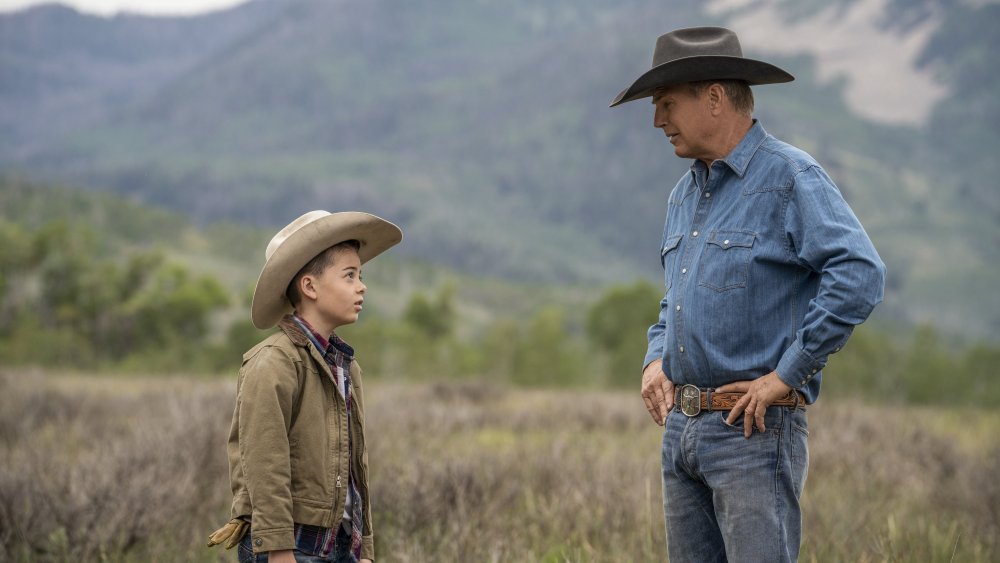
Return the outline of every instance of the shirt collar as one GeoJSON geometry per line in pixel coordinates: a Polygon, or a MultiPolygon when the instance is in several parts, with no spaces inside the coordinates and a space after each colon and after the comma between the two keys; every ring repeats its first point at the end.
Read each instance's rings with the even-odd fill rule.
{"type": "Polygon", "coordinates": [[[354,357],[354,349],[334,333],[330,333],[329,337],[324,337],[315,330],[306,320],[295,313],[292,317],[321,354],[325,357],[330,351],[331,346],[349,357],[354,357]]]}
{"type": "MultiPolygon", "coordinates": [[[[720,160],[742,178],[745,174],[746,170],[753,156],[769,135],[755,118],[751,127],[740,142],[726,157],[720,160]]],[[[706,169],[705,165],[700,160],[696,160],[691,167],[692,174],[698,175],[698,171],[706,169]]]]}

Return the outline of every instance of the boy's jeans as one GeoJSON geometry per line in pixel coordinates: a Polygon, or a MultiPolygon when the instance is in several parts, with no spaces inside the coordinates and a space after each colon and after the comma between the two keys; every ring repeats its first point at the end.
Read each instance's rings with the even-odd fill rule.
{"type": "Polygon", "coordinates": [[[805,410],[771,406],[765,416],[766,432],[755,429],[749,439],[744,437],[742,416],[731,426],[725,423],[728,412],[703,412],[691,419],[675,409],[669,414],[664,431],[662,456],[664,503],[669,559],[672,563],[739,562],[795,562],[798,556],[801,528],[799,501],[808,471],[807,422],[805,410]]]}
{"type": "MultiPolygon", "coordinates": [[[[351,537],[341,526],[338,532],[334,548],[331,554],[327,557],[312,555],[296,549],[293,553],[297,563],[358,563],[350,551],[351,537]]],[[[237,547],[239,563],[267,563],[269,554],[264,553],[254,556],[252,546],[252,527],[244,536],[237,547]]]]}

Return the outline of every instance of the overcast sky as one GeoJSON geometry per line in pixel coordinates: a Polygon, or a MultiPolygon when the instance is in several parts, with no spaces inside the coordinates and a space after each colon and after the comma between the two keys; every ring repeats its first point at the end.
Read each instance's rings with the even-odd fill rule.
{"type": "Polygon", "coordinates": [[[112,15],[120,11],[156,15],[169,15],[194,14],[227,8],[244,2],[247,0],[60,0],[56,2],[52,0],[0,0],[0,12],[7,12],[22,9],[29,6],[48,3],[59,3],[71,6],[82,12],[100,15],[112,15]]]}

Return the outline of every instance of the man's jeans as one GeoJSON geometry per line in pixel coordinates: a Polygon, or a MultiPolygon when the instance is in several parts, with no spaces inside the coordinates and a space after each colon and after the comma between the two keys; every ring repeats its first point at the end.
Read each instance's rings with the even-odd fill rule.
{"type": "MultiPolygon", "coordinates": [[[[350,551],[351,537],[341,526],[338,531],[333,552],[327,557],[312,555],[299,550],[293,550],[296,563],[357,563],[357,560],[350,551]]],[[[268,559],[268,553],[254,555],[252,545],[252,527],[244,536],[237,547],[239,563],[266,563],[268,559]]]]}
{"type": "Polygon", "coordinates": [[[805,410],[771,406],[765,416],[766,432],[755,429],[749,440],[744,437],[742,416],[732,426],[725,423],[728,412],[704,412],[691,419],[675,409],[669,414],[664,432],[662,456],[664,503],[669,557],[670,563],[743,562],[793,562],[797,560],[800,545],[801,521],[799,502],[808,470],[807,423],[805,410]]]}

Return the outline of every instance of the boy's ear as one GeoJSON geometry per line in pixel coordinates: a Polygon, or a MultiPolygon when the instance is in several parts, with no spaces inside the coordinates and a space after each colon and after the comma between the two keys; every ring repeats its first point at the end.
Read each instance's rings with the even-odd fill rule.
{"type": "Polygon", "coordinates": [[[317,292],[315,288],[313,276],[307,274],[301,277],[299,281],[299,293],[304,297],[314,300],[317,298],[317,292]]]}

